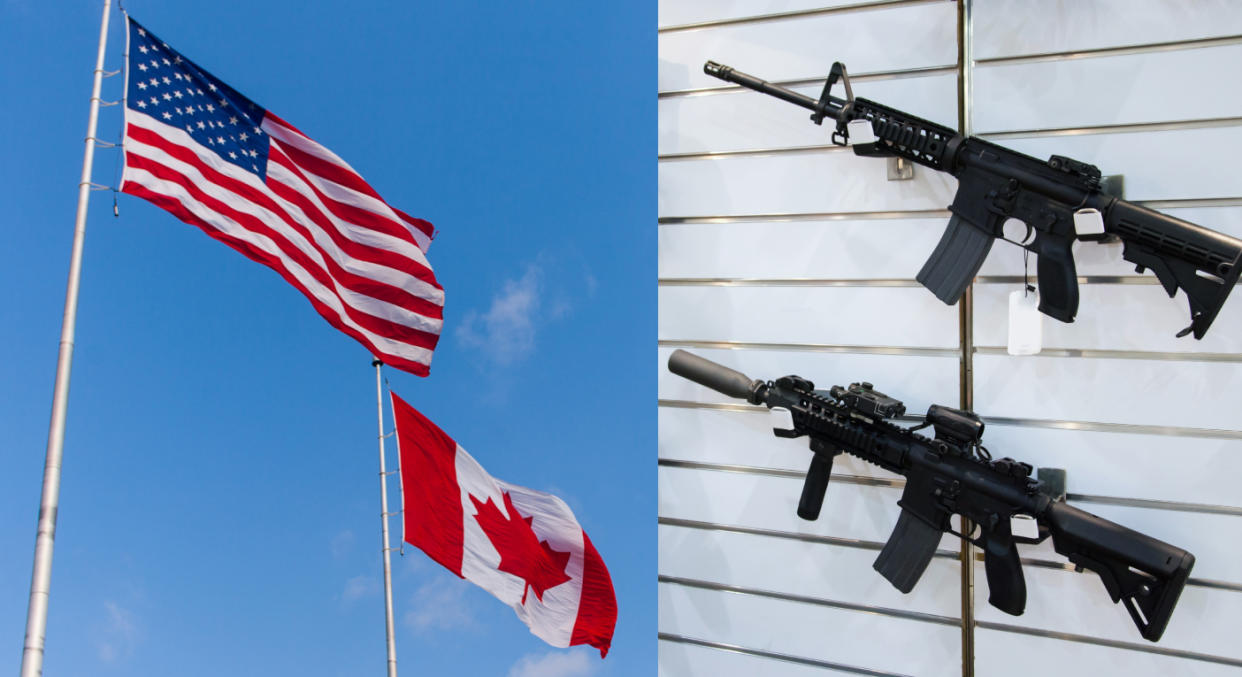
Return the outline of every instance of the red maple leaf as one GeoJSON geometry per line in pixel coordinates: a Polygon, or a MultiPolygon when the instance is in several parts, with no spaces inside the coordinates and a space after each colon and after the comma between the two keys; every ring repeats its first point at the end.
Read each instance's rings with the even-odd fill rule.
{"type": "Polygon", "coordinates": [[[534,590],[536,597],[542,602],[542,592],[571,580],[564,572],[570,556],[570,552],[559,552],[550,547],[546,540],[540,541],[531,527],[533,517],[523,517],[513,505],[508,492],[503,492],[503,498],[509,518],[501,512],[490,497],[484,504],[471,494],[470,498],[477,512],[476,520],[501,556],[499,570],[522,578],[524,582],[522,605],[526,602],[527,588],[534,590]]]}

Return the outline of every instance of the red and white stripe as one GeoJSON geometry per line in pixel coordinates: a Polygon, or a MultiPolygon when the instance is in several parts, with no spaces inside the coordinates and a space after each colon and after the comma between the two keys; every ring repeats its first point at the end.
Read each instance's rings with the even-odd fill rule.
{"type": "Polygon", "coordinates": [[[556,496],[495,479],[456,442],[420,413],[393,393],[392,402],[400,458],[405,539],[457,575],[480,586],[511,607],[536,636],[557,647],[586,644],[599,648],[602,657],[608,653],[616,621],[617,607],[612,582],[604,562],[566,504],[556,496]],[[505,514],[509,520],[528,520],[536,537],[558,553],[570,553],[563,572],[570,579],[542,591],[541,597],[528,593],[525,579],[500,570],[501,556],[477,520],[477,506],[489,502],[505,511],[505,494],[520,515],[505,514]]]}
{"type": "Polygon", "coordinates": [[[256,261],[270,267],[303,293],[327,322],[359,341],[384,363],[425,377],[442,328],[444,294],[425,255],[434,232],[430,224],[391,207],[342,159],[269,112],[260,126],[271,137],[266,181],[219,157],[184,131],[133,109],[126,109],[125,162],[121,190],[150,201],[256,261]]]}

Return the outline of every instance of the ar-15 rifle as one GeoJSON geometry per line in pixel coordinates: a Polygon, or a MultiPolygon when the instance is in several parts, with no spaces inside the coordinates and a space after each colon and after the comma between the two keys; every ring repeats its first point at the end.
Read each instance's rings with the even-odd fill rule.
{"type": "Polygon", "coordinates": [[[1176,336],[1192,333],[1201,340],[1242,273],[1242,241],[1111,196],[1101,190],[1101,171],[1093,165],[1055,155],[1045,162],[863,98],[854,98],[844,64],[835,62],[818,101],[709,60],[704,67],[704,73],[810,109],[816,125],[828,117],[836,122],[832,143],[847,146],[849,121],[868,120],[876,142],[854,145],[855,155],[879,157],[896,156],[957,177],[960,185],[950,209],[952,215],[943,238],[915,278],[948,305],[956,302],[974,278],[1008,218],[1016,218],[1027,225],[1026,241],[1020,244],[1038,255],[1039,311],[1063,322],[1072,322],[1078,310],[1077,276],[1071,249],[1074,239],[1104,241],[1118,238],[1124,242],[1123,259],[1135,264],[1139,273],[1151,268],[1171,298],[1180,287],[1187,293],[1192,323],[1176,336]],[[1100,211],[1105,233],[1077,234],[1073,214],[1087,208],[1100,211]],[[845,100],[829,93],[838,80],[844,82],[845,100]]]}
{"type": "Polygon", "coordinates": [[[796,512],[804,519],[815,520],[820,513],[835,456],[844,452],[906,477],[898,523],[872,566],[903,593],[911,592],[933,556],[944,532],[952,532],[948,518],[955,512],[973,521],[981,531],[969,540],[984,550],[990,604],[1011,615],[1022,615],[1026,601],[1026,589],[1016,543],[1039,543],[1051,535],[1054,549],[1078,567],[1097,572],[1113,601],[1123,603],[1145,640],[1159,641],[1196,559],[1189,552],[1055,500],[1040,491],[1040,482],[1031,478],[1032,466],[1009,458],[994,460],[980,443],[985,423],[974,413],[939,405],[930,406],[924,424],[906,430],[887,420],[904,415],[905,405],[863,383],[817,391],[812,382],[794,375],[764,382],[678,349],[669,357],[669,371],[727,395],[791,413],[793,429],[774,429],[778,437],[809,436],[812,458],[796,512]],[[1034,519],[1037,532],[1026,537],[1012,533],[1014,519],[1034,519]],[[914,431],[927,426],[935,427],[935,439],[928,439],[914,431]]]}

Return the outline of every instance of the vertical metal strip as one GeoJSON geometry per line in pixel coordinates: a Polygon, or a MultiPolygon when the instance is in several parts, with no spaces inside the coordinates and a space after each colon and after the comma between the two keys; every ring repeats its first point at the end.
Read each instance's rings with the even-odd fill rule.
{"type": "MultiPolygon", "coordinates": [[[[973,69],[972,0],[958,0],[958,97],[959,131],[967,136],[972,133],[973,69]]],[[[962,633],[962,677],[974,677],[974,633],[975,629],[974,606],[974,545],[968,540],[962,537],[960,552],[961,621],[962,633]]],[[[959,303],[960,367],[960,407],[967,410],[973,410],[973,282],[966,289],[959,303]]],[[[975,527],[967,518],[961,517],[961,533],[969,536],[975,527]]]]}
{"type": "Polygon", "coordinates": [[[386,620],[387,672],[388,677],[397,677],[392,594],[389,530],[388,520],[387,481],[383,421],[382,370],[383,362],[377,358],[372,361],[376,374],[378,438],[381,491],[382,547],[386,620]]]}
{"type": "Polygon", "coordinates": [[[20,673],[24,677],[39,677],[42,673],[50,591],[50,584],[59,496],[68,400],[86,222],[89,201],[104,62],[109,21],[110,0],[104,0],[88,120],[88,126],[81,177],[79,184],[71,258],[62,323],[46,454],[31,581],[25,637],[20,673]]]}

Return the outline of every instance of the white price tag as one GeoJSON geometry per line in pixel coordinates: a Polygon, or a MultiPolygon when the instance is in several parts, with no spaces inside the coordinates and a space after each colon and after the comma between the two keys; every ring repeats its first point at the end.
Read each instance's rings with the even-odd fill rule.
{"type": "Polygon", "coordinates": [[[1010,526],[1012,535],[1018,538],[1037,539],[1039,536],[1039,530],[1037,520],[1029,515],[1021,514],[1016,514],[1011,517],[1011,522],[1010,526]]]}
{"type": "Polygon", "coordinates": [[[794,430],[795,426],[790,410],[780,407],[774,407],[769,410],[770,422],[774,430],[794,430]]]}
{"type": "Polygon", "coordinates": [[[854,145],[874,143],[878,140],[873,132],[871,122],[863,119],[859,119],[848,122],[847,128],[850,144],[854,145]]]}
{"type": "Polygon", "coordinates": [[[1085,208],[1075,212],[1074,217],[1075,230],[1078,237],[1103,235],[1105,232],[1104,224],[1101,213],[1097,209],[1091,208],[1085,208]]]}
{"type": "Polygon", "coordinates": [[[1042,348],[1042,314],[1038,309],[1038,291],[1030,291],[1018,290],[1010,293],[1009,298],[1008,325],[1008,339],[1007,352],[1011,355],[1029,355],[1038,354],[1042,348]]]}

